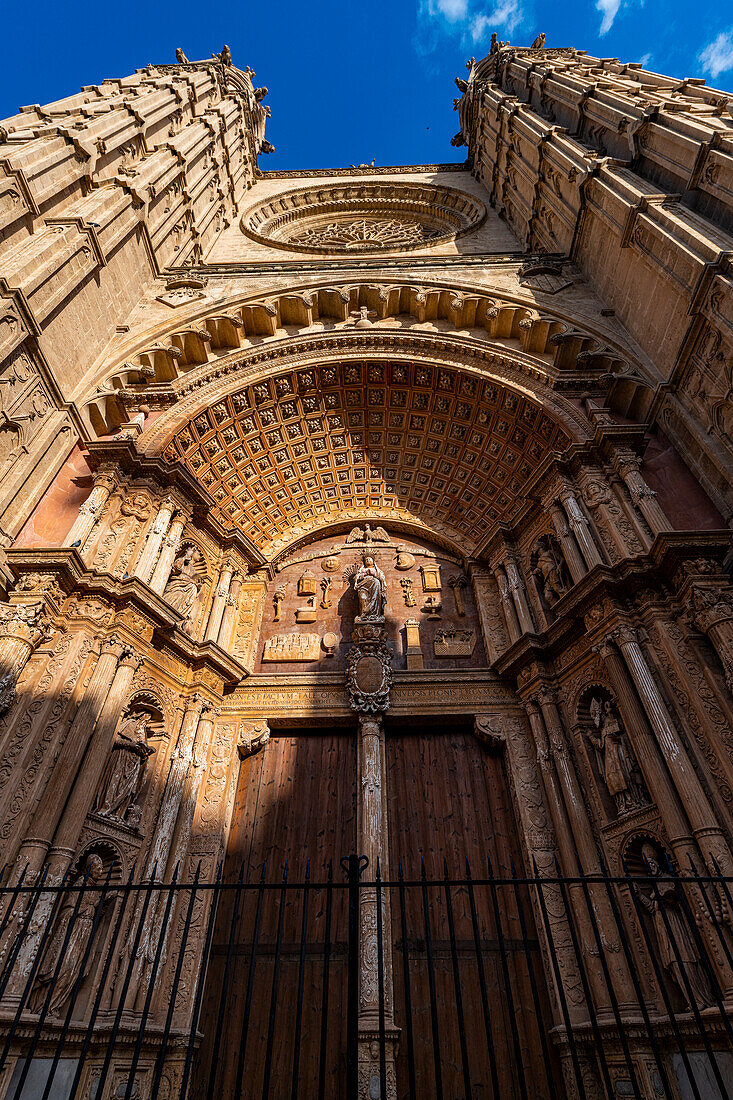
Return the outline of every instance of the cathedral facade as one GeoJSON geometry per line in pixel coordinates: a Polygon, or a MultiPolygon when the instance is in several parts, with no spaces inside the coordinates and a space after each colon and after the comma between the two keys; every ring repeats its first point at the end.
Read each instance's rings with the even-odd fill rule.
{"type": "Polygon", "coordinates": [[[45,106],[28,107],[0,124],[0,1059],[3,1100],[214,1097],[424,1098],[723,1098],[733,1095],[733,597],[729,549],[733,490],[733,119],[725,93],[570,48],[546,49],[542,35],[531,48],[498,43],[456,80],[459,164],[267,172],[267,90],[225,50],[208,61],[155,65],[45,106]]]}

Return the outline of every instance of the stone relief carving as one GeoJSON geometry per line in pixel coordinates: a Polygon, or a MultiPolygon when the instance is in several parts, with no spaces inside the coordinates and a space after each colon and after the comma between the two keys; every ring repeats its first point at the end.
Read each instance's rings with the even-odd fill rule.
{"type": "Polygon", "coordinates": [[[135,805],[144,781],[148,758],[156,751],[148,742],[148,729],[151,718],[150,712],[143,709],[136,709],[128,712],[117,729],[111,754],[102,776],[94,805],[94,812],[101,816],[122,821],[130,820],[139,823],[141,809],[135,805]]]}
{"type": "Polygon", "coordinates": [[[287,585],[281,585],[274,591],[273,596],[274,614],[272,622],[281,622],[281,612],[282,604],[285,598],[287,589],[287,585]]]}
{"type": "Polygon", "coordinates": [[[405,606],[412,607],[416,606],[416,602],[412,586],[412,578],[404,578],[400,580],[400,586],[402,587],[405,606]]]}
{"type": "Polygon", "coordinates": [[[434,652],[436,657],[447,658],[466,658],[472,656],[476,641],[475,630],[462,630],[455,628],[444,628],[437,632],[434,642],[434,652]]]}
{"type": "Polygon", "coordinates": [[[320,636],[315,633],[293,633],[284,635],[276,635],[265,641],[262,662],[293,661],[311,661],[318,660],[320,656],[320,636]]]}
{"type": "Polygon", "coordinates": [[[174,561],[170,577],[162,595],[183,617],[181,627],[188,632],[192,632],[200,592],[206,578],[206,567],[204,558],[197,546],[187,546],[174,561]]]}
{"type": "Polygon", "coordinates": [[[593,695],[588,704],[593,725],[585,733],[595,752],[598,772],[615,804],[617,814],[622,815],[645,804],[647,800],[644,793],[643,780],[618,714],[610,700],[599,695],[593,695]]]}
{"type": "Polygon", "coordinates": [[[690,991],[698,1008],[705,1008],[713,1003],[710,983],[680,898],[679,888],[672,876],[663,869],[665,856],[661,856],[656,846],[646,840],[641,846],[641,856],[645,869],[645,874],[652,878],[652,884],[640,884],[635,887],[638,900],[651,917],[661,964],[687,1003],[691,1002],[690,991]]]}
{"type": "MultiPolygon", "coordinates": [[[[53,987],[47,1009],[49,1015],[57,1017],[62,1016],[76,984],[86,976],[80,969],[93,932],[97,910],[102,901],[102,890],[84,890],[79,901],[79,892],[71,889],[62,904],[54,931],[40,967],[36,984],[31,997],[31,1006],[37,1012],[41,1011],[48,998],[49,987],[53,987]]],[[[100,854],[92,853],[86,857],[84,868],[71,882],[72,886],[90,886],[101,885],[104,879],[104,863],[100,854]]],[[[113,895],[106,894],[105,905],[113,900],[113,895]]]]}
{"type": "Polygon", "coordinates": [[[386,643],[386,634],[383,620],[378,618],[371,620],[357,617],[352,632],[353,644],[347,656],[347,686],[351,709],[363,714],[373,714],[387,710],[390,704],[390,690],[393,679],[391,664],[391,654],[386,643]]]}
{"type": "Polygon", "coordinates": [[[551,609],[568,590],[571,582],[566,563],[556,540],[550,535],[546,535],[537,540],[531,556],[532,574],[535,580],[540,597],[545,609],[551,609]]]}
{"type": "Polygon", "coordinates": [[[373,555],[366,552],[362,556],[362,564],[349,567],[344,574],[345,578],[353,580],[353,587],[358,599],[359,611],[356,621],[361,622],[383,620],[386,600],[386,580],[383,572],[377,565],[373,555]]]}
{"type": "Polygon", "coordinates": [[[43,641],[51,637],[51,627],[43,603],[29,604],[0,604],[0,716],[7,712],[14,702],[18,680],[34,649],[43,641]]]}

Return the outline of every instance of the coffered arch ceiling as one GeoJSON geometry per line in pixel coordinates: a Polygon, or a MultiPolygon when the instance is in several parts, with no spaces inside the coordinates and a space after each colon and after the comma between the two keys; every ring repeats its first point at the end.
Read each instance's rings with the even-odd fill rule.
{"type": "Polygon", "coordinates": [[[586,391],[612,375],[624,376],[635,369],[621,350],[566,320],[517,301],[441,287],[363,283],[293,292],[219,309],[161,335],[124,364],[89,404],[101,428],[113,426],[116,401],[118,422],[126,419],[129,402],[157,404],[157,419],[137,442],[138,450],[184,466],[209,493],[224,524],[241,531],[270,560],[308,533],[368,515],[445,538],[471,555],[497,520],[509,521],[523,504],[525,488],[547,455],[589,436],[591,428],[572,393],[586,391]]]}
{"type": "Polygon", "coordinates": [[[220,512],[269,558],[304,533],[338,521],[345,515],[395,518],[443,533],[470,553],[497,519],[509,519],[522,502],[522,489],[550,450],[564,450],[571,439],[555,418],[535,402],[494,380],[422,360],[370,356],[282,370],[225,395],[180,427],[162,452],[166,461],[182,463],[216,500],[220,512]]]}

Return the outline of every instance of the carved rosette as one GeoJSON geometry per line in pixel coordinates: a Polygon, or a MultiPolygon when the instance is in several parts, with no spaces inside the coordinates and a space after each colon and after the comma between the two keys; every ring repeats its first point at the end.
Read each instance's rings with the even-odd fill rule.
{"type": "Polygon", "coordinates": [[[347,686],[351,708],[359,713],[372,714],[386,711],[390,705],[390,691],[393,680],[390,651],[386,643],[386,631],[383,619],[361,623],[355,623],[352,636],[353,644],[347,658],[347,686]]]}

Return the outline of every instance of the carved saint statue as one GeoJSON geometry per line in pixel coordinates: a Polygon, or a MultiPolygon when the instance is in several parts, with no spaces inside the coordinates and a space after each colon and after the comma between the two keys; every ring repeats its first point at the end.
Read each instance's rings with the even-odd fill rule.
{"type": "Polygon", "coordinates": [[[614,800],[618,815],[643,805],[645,801],[641,779],[636,763],[628,747],[625,733],[610,701],[594,697],[590,700],[590,712],[595,728],[587,732],[588,739],[595,748],[598,768],[610,795],[614,800]]]}
{"type": "Polygon", "coordinates": [[[564,576],[565,570],[564,562],[558,553],[550,542],[543,539],[538,544],[536,561],[533,572],[541,596],[546,607],[551,608],[569,589],[564,576]]]}
{"type": "Polygon", "coordinates": [[[365,553],[362,558],[362,562],[353,573],[353,583],[359,602],[359,616],[362,621],[377,620],[383,618],[386,599],[386,582],[384,574],[381,569],[377,566],[374,558],[371,554],[365,553]]]}
{"type": "MultiPolygon", "coordinates": [[[[36,1011],[41,1011],[47,997],[49,984],[53,983],[53,992],[47,1009],[51,1016],[61,1016],[77,980],[86,976],[80,973],[81,966],[93,929],[95,916],[102,899],[101,891],[87,888],[101,882],[104,875],[104,866],[101,856],[92,853],[87,859],[84,870],[72,881],[72,886],[85,885],[75,918],[74,913],[77,905],[78,891],[71,890],[61,906],[57,924],[39,972],[38,982],[31,999],[32,1008],[36,1011]],[[57,975],[56,970],[62,950],[63,956],[57,975]],[[73,919],[73,927],[69,936],[69,927],[73,919]]],[[[113,900],[111,896],[104,901],[113,900]]]]}
{"type": "Polygon", "coordinates": [[[94,809],[100,815],[124,820],[126,814],[140,791],[144,777],[148,757],[156,750],[147,744],[147,727],[150,720],[150,714],[143,710],[133,710],[123,719],[116,733],[112,751],[103,774],[94,809]]]}
{"type": "Polygon", "coordinates": [[[699,1009],[713,1004],[708,977],[687,922],[678,891],[678,886],[672,876],[662,871],[658,854],[654,846],[648,842],[643,844],[641,854],[649,873],[655,880],[654,887],[649,895],[638,889],[639,900],[652,917],[662,966],[669,974],[688,1002],[690,998],[685,983],[685,976],[699,1009]]]}
{"type": "Polygon", "coordinates": [[[185,629],[190,625],[199,592],[203,582],[201,572],[202,558],[200,552],[196,547],[188,547],[175,559],[172,569],[170,578],[164,591],[164,598],[173,608],[181,613],[183,617],[182,625],[185,629]]]}

